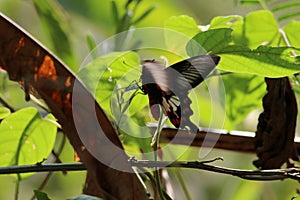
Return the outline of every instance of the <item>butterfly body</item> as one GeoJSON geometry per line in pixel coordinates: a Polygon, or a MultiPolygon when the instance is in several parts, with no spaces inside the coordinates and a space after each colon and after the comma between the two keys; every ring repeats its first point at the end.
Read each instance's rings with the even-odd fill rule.
{"type": "Polygon", "coordinates": [[[161,105],[165,113],[169,118],[173,125],[178,128],[187,126],[191,129],[197,129],[196,127],[189,119],[193,112],[190,108],[191,101],[188,97],[189,90],[199,85],[210,72],[214,69],[216,64],[218,64],[220,57],[213,55],[203,55],[190,58],[174,64],[164,69],[164,66],[160,63],[153,60],[144,60],[141,79],[143,84],[142,88],[145,94],[148,94],[151,111],[152,115],[155,119],[159,119],[159,105],[161,105]]]}

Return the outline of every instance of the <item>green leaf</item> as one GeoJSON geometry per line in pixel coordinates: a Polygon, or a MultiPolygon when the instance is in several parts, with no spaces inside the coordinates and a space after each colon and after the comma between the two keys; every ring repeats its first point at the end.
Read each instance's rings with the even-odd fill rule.
{"type": "Polygon", "coordinates": [[[4,107],[0,107],[0,120],[5,118],[6,117],[10,115],[10,110],[8,108],[4,107]]]}
{"type": "MultiPolygon", "coordinates": [[[[1,148],[0,153],[0,166],[20,165],[31,164],[35,164],[42,161],[49,156],[53,147],[55,140],[57,127],[52,121],[56,119],[50,114],[43,118],[42,119],[37,109],[32,107],[28,107],[20,110],[10,115],[3,120],[0,125],[0,135],[1,139],[0,144],[1,148]]],[[[21,175],[24,177],[29,176],[26,173],[26,176],[21,175]]]]}
{"type": "Polygon", "coordinates": [[[289,40],[290,45],[294,46],[292,47],[300,48],[300,42],[299,38],[300,28],[300,23],[299,21],[291,20],[284,28],[284,30],[288,40],[289,40]]]}
{"type": "Polygon", "coordinates": [[[165,21],[164,25],[165,29],[164,35],[166,47],[171,50],[169,51],[175,52],[179,55],[185,55],[186,53],[182,47],[183,45],[186,46],[186,45],[192,37],[201,31],[198,27],[198,26],[194,19],[190,17],[185,15],[180,15],[182,16],[177,16],[171,17],[165,21]]]}
{"type": "Polygon", "coordinates": [[[218,29],[214,29],[203,32],[200,33],[193,37],[188,43],[186,47],[186,50],[189,56],[191,57],[204,54],[208,52],[215,53],[219,51],[225,47],[229,45],[229,44],[232,40],[232,38],[231,34],[232,30],[228,28],[222,28],[218,29]]]}
{"type": "Polygon", "coordinates": [[[295,57],[291,57],[291,52],[295,51],[299,51],[299,49],[292,48],[286,47],[273,47],[261,46],[255,50],[251,50],[247,48],[238,46],[229,46],[216,53],[221,55],[221,62],[217,66],[219,69],[232,72],[251,74],[267,77],[279,77],[288,76],[299,72],[300,70],[299,58],[295,57]]]}
{"type": "Polygon", "coordinates": [[[98,55],[97,46],[95,41],[93,37],[91,36],[93,35],[87,34],[86,38],[87,40],[87,42],[92,58],[95,59],[99,56],[98,55]]]}
{"type": "Polygon", "coordinates": [[[224,28],[230,28],[234,29],[234,27],[238,24],[244,23],[243,22],[243,17],[242,17],[238,15],[231,15],[229,16],[218,16],[214,18],[211,20],[209,29],[224,28]]]}
{"type": "Polygon", "coordinates": [[[72,47],[70,39],[71,30],[64,14],[64,12],[59,5],[52,0],[44,1],[34,0],[33,2],[42,23],[43,27],[46,32],[52,43],[52,48],[55,52],[69,67],[75,71],[77,64],[75,56],[72,47]]]}
{"type": "Polygon", "coordinates": [[[43,192],[38,190],[34,190],[34,193],[37,199],[38,200],[50,200],[50,199],[47,194],[43,192]]]}
{"type": "MultiPolygon", "coordinates": [[[[266,92],[266,87],[264,83],[264,78],[258,76],[243,74],[230,74],[222,76],[223,81],[225,86],[226,96],[226,117],[230,120],[230,124],[236,125],[242,121],[250,112],[258,108],[261,108],[261,100],[266,92]]],[[[226,127],[229,128],[235,128],[233,127],[226,127]]]]}
{"type": "Polygon", "coordinates": [[[114,22],[116,25],[118,24],[119,20],[119,14],[116,2],[115,0],[111,0],[111,12],[113,16],[114,22]]]}
{"type": "Polygon", "coordinates": [[[179,16],[175,16],[171,17],[165,21],[165,28],[177,31],[190,37],[192,37],[201,31],[198,27],[198,26],[194,19],[191,17],[185,15],[181,15],[179,16]]]}
{"type": "Polygon", "coordinates": [[[278,34],[279,27],[275,18],[273,14],[269,11],[264,10],[260,10],[260,11],[251,12],[244,17],[244,25],[239,27],[243,30],[235,30],[238,32],[242,34],[239,39],[235,38],[233,39],[240,44],[246,46],[251,49],[256,48],[261,45],[266,44],[272,44],[278,34]]]}

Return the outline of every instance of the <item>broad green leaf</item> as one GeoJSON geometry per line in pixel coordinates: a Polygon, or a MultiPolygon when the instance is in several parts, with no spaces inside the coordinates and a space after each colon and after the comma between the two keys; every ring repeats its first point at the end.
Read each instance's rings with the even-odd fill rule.
{"type": "MultiPolygon", "coordinates": [[[[226,113],[227,119],[229,119],[231,124],[235,125],[239,123],[252,111],[258,108],[261,108],[261,98],[265,95],[266,91],[266,87],[264,83],[264,78],[259,76],[243,74],[230,74],[222,76],[223,81],[225,86],[226,96],[226,113]]],[[[229,128],[235,128],[233,127],[226,127],[229,128]]]]}
{"type": "Polygon", "coordinates": [[[0,135],[1,139],[0,144],[1,148],[0,153],[0,166],[20,165],[31,164],[35,164],[42,161],[48,157],[53,147],[55,140],[57,127],[52,121],[56,119],[50,114],[43,118],[40,115],[37,109],[32,107],[28,107],[20,110],[10,115],[3,120],[0,125],[0,135]]]}
{"type": "Polygon", "coordinates": [[[0,107],[0,120],[3,119],[9,115],[10,115],[10,110],[8,108],[4,107],[0,107]]]}
{"type": "Polygon", "coordinates": [[[293,20],[289,22],[284,28],[285,33],[287,37],[288,41],[293,47],[300,48],[300,42],[299,38],[300,28],[300,22],[298,21],[293,20]]]}
{"type": "Polygon", "coordinates": [[[34,193],[37,199],[38,200],[50,200],[50,199],[46,193],[38,190],[34,190],[34,193]]]}
{"type": "Polygon", "coordinates": [[[165,21],[165,28],[174,30],[186,35],[190,37],[192,37],[201,31],[198,27],[198,26],[194,19],[191,17],[185,15],[181,15],[179,16],[175,16],[171,17],[165,21]]]}
{"type": "Polygon", "coordinates": [[[167,29],[172,30],[172,31],[165,30],[165,39],[167,47],[173,52],[175,52],[180,55],[184,55],[185,53],[182,45],[184,45],[185,46],[190,39],[201,31],[198,27],[197,23],[195,22],[193,18],[190,17],[185,15],[180,15],[182,16],[176,16],[172,17],[165,21],[165,23],[164,27],[167,29]]]}
{"type": "Polygon", "coordinates": [[[259,46],[264,44],[268,44],[268,45],[272,44],[274,40],[279,33],[278,31],[279,29],[277,22],[273,14],[269,11],[263,10],[259,10],[261,11],[255,11],[248,14],[244,17],[244,23],[242,27],[241,25],[242,30],[236,30],[241,33],[242,33],[241,38],[243,38],[239,40],[239,44],[242,44],[246,46],[251,49],[256,48],[259,46]]]}
{"type": "Polygon", "coordinates": [[[42,23],[43,27],[46,32],[52,43],[52,48],[55,52],[71,69],[75,70],[77,66],[76,59],[72,47],[70,39],[71,30],[65,16],[64,12],[59,5],[55,3],[56,2],[52,0],[48,1],[33,0],[34,5],[36,9],[42,23]]]}
{"type": "Polygon", "coordinates": [[[291,52],[295,51],[299,51],[299,49],[292,48],[286,47],[273,47],[261,46],[254,50],[250,50],[246,48],[238,46],[229,46],[216,53],[221,55],[221,60],[217,67],[222,70],[233,72],[251,74],[267,77],[279,77],[288,76],[300,72],[300,65],[297,57],[291,57],[291,52]]]}
{"type": "Polygon", "coordinates": [[[222,28],[218,29],[214,29],[203,32],[200,33],[193,37],[188,43],[186,47],[186,50],[189,56],[191,57],[199,55],[205,54],[208,52],[214,53],[219,51],[229,45],[229,44],[232,40],[232,38],[231,34],[232,30],[228,28],[222,28]]]}

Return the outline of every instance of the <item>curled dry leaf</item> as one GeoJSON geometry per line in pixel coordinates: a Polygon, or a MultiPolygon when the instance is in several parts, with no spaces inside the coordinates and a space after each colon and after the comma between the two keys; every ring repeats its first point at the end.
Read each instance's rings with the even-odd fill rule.
{"type": "Polygon", "coordinates": [[[128,158],[124,151],[116,131],[102,109],[80,81],[78,81],[75,75],[54,56],[19,27],[6,17],[0,13],[0,68],[7,71],[10,79],[20,83],[23,87],[25,91],[27,100],[30,98],[29,93],[41,97],[46,103],[61,125],[64,132],[75,150],[86,167],[89,175],[85,189],[86,193],[96,195],[105,199],[148,199],[145,190],[139,181],[128,162],[128,158]],[[78,134],[84,132],[85,143],[83,143],[83,137],[78,134]],[[111,166],[121,166],[123,171],[117,169],[111,166]]]}
{"type": "Polygon", "coordinates": [[[267,89],[268,93],[263,97],[263,105],[264,111],[260,114],[255,139],[256,154],[259,158],[253,162],[255,166],[261,169],[271,169],[280,168],[285,163],[287,163],[287,168],[292,166],[290,159],[299,160],[298,156],[296,154],[294,143],[295,131],[297,115],[297,104],[295,96],[287,76],[283,78],[266,78],[265,81],[267,85],[267,89]]]}

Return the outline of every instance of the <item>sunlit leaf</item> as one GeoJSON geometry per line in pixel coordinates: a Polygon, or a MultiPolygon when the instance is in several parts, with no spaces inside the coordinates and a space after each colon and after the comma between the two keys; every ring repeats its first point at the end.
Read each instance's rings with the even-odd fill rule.
{"type": "Polygon", "coordinates": [[[264,10],[260,10],[260,11],[251,12],[244,17],[244,24],[243,24],[241,33],[243,33],[242,37],[243,39],[239,41],[241,45],[242,44],[252,49],[264,44],[272,44],[273,41],[279,33],[279,31],[278,33],[279,27],[275,18],[273,14],[269,11],[264,10]]]}
{"type": "Polygon", "coordinates": [[[291,75],[300,72],[300,65],[298,61],[297,57],[291,57],[291,51],[299,51],[298,49],[286,47],[277,47],[279,48],[272,47],[262,46],[254,50],[250,50],[247,48],[236,46],[229,46],[216,53],[221,55],[221,62],[216,66],[220,69],[232,72],[251,74],[267,77],[281,77],[291,75]]]}
{"type": "Polygon", "coordinates": [[[210,23],[210,29],[223,28],[232,28],[238,24],[243,22],[243,17],[238,15],[231,15],[229,16],[218,16],[213,18],[210,23]]]}
{"type": "Polygon", "coordinates": [[[1,140],[0,144],[1,148],[0,155],[0,166],[18,165],[31,164],[35,164],[42,161],[48,157],[53,147],[56,135],[56,124],[49,122],[55,120],[52,115],[48,115],[44,118],[41,117],[36,108],[29,107],[20,110],[10,115],[3,120],[0,125],[0,134],[1,140]]]}
{"type": "Polygon", "coordinates": [[[194,19],[191,17],[184,15],[180,15],[182,16],[177,16],[171,17],[165,21],[165,28],[171,29],[177,31],[190,37],[192,37],[201,31],[198,27],[198,26],[194,19]]]}

